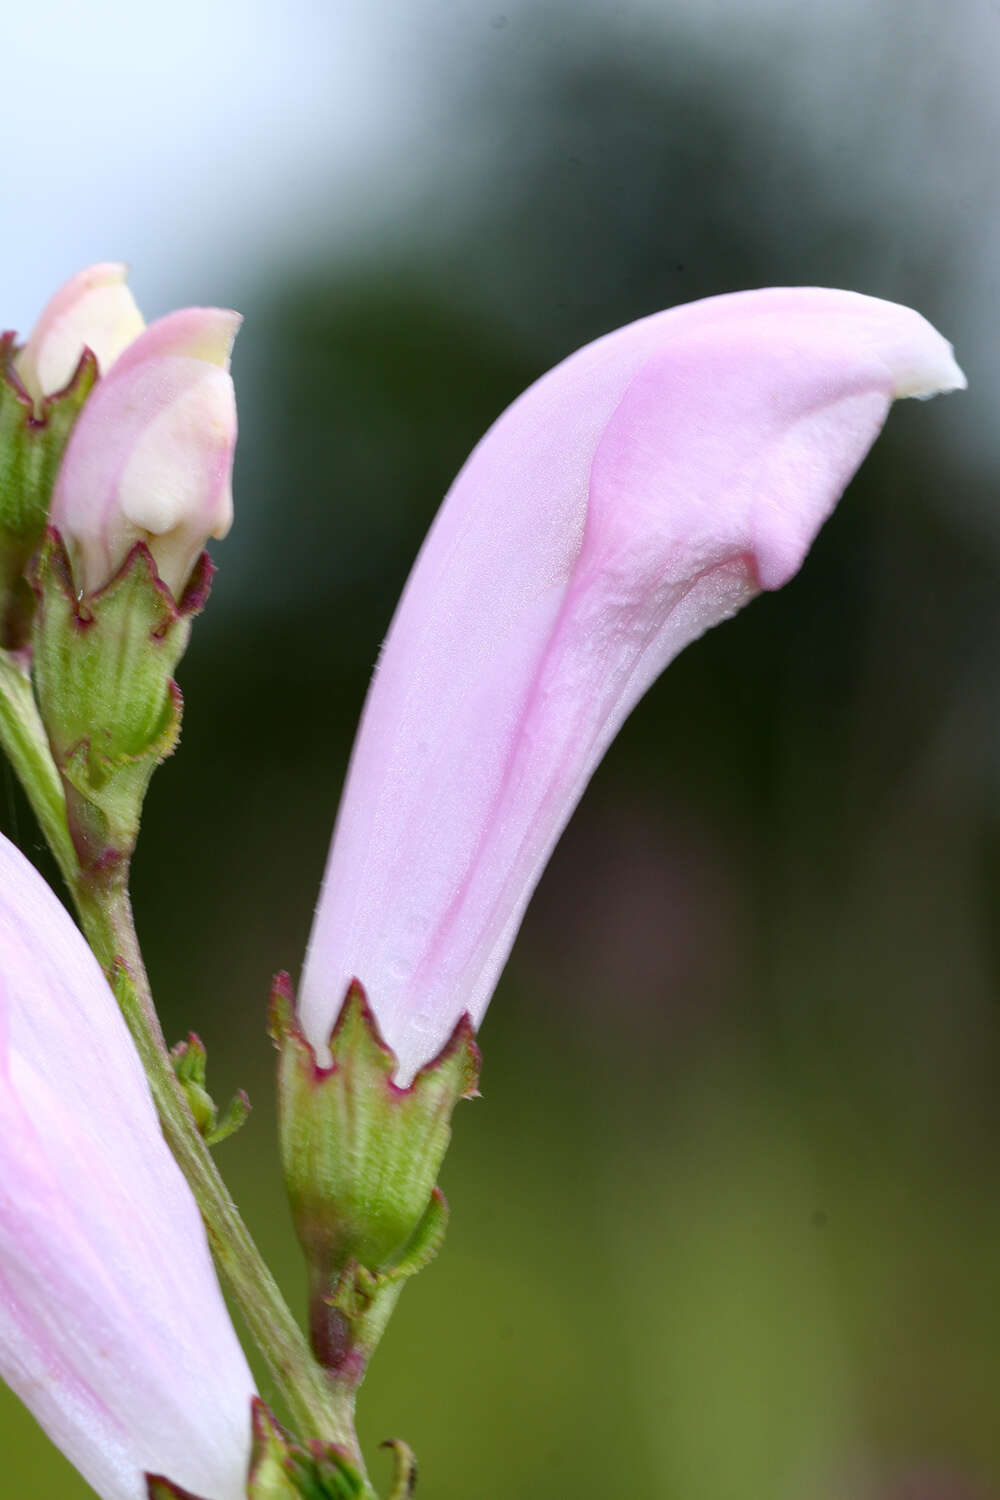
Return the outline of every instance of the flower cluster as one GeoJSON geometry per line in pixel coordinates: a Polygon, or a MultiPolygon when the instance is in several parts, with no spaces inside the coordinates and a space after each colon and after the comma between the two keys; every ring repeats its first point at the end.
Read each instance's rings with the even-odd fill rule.
{"type": "MultiPolygon", "coordinates": [[[[788,582],[883,424],[893,399],[956,389],[965,383],[945,340],[911,309],[844,292],[799,288],[729,295],[659,313],[589,344],[531,387],[495,424],[461,470],[414,565],[370,689],[347,781],[296,1006],[287,980],[278,984],[271,1023],[281,1054],[282,1149],[298,1230],[310,1261],[312,1343],[331,1402],[356,1386],[403,1281],[435,1253],[447,1213],[434,1184],[456,1099],[476,1089],[475,1037],[540,874],[590,777],[630,711],[678,651],[760,592],[788,582]]],[[[0,836],[0,1373],[104,1500],[187,1494],[200,1500],[372,1494],[351,1444],[291,1443],[262,1411],[220,1292],[196,1202],[161,1132],[149,1086],[108,978],[124,973],[121,948],[103,946],[103,970],[69,915],[24,857],[0,836]]],[[[35,747],[19,764],[84,920],[121,894],[149,770],[176,738],[177,692],[168,679],[207,580],[204,541],[229,530],[236,412],[228,361],[240,319],[232,312],[192,307],[145,326],[117,264],[84,270],[53,297],[23,349],[5,346],[0,395],[16,404],[17,473],[46,491],[18,516],[22,486],[0,484],[1,535],[18,543],[5,579],[10,637],[0,655],[0,732],[9,751],[35,747]],[[48,431],[44,463],[29,445],[48,431]]],[[[179,1078],[206,1119],[202,1056],[191,1040],[179,1078]]],[[[413,1471],[404,1454],[398,1494],[413,1471]]]]}
{"type": "Polygon", "coordinates": [[[137,540],[147,541],[164,581],[179,599],[207,536],[224,537],[232,522],[231,472],[237,425],[235,397],[228,364],[241,319],[236,313],[214,308],[187,308],[146,326],[125,282],[125,266],[111,263],[91,267],[71,279],[50,301],[12,367],[39,411],[71,383],[86,349],[95,358],[101,377],[71,435],[52,497],[50,518],[73,555],[78,586],[86,595],[98,592],[113,576],[137,540]]]}

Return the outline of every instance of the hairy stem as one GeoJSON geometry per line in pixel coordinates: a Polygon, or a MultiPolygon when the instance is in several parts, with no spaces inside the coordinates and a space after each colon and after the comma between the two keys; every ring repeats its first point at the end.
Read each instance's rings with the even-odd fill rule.
{"type": "Polygon", "coordinates": [[[50,753],[47,739],[35,702],[30,682],[11,653],[0,649],[0,742],[29,799],[41,829],[57,861],[64,879],[70,887],[79,868],[68,829],[62,783],[50,753]]]}
{"type": "Polygon", "coordinates": [[[250,1331],[283,1394],[294,1424],[303,1434],[343,1444],[359,1460],[350,1403],[337,1399],[240,1215],[196,1125],[172,1066],[155,1010],[135,932],[125,880],[117,879],[110,889],[99,890],[84,878],[77,878],[74,891],[84,930],[98,959],[108,971],[147,1076],[167,1141],[186,1178],[202,1213],[215,1259],[231,1290],[250,1331]]]}
{"type": "Polygon", "coordinates": [[[133,921],[127,885],[127,865],[105,880],[82,871],[68,829],[63,788],[27,678],[13,655],[0,650],[0,742],[20,780],[75,903],[87,940],[110,978],[149,1081],[164,1135],[190,1186],[203,1217],[213,1255],[287,1405],[292,1422],[303,1438],[318,1438],[344,1446],[361,1468],[361,1457],[354,1431],[352,1394],[335,1389],[311,1353],[305,1337],[247,1229],[199,1131],[173,1069],[155,1008],[133,921]]]}

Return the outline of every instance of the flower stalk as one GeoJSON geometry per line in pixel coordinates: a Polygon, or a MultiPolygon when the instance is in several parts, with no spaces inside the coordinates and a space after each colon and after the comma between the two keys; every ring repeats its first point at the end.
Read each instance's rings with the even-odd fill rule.
{"type": "Polygon", "coordinates": [[[278,1387],[297,1431],[342,1445],[361,1463],[353,1422],[353,1392],[334,1387],[312,1355],[306,1339],[255,1244],[203,1140],[173,1068],[156,1011],[135,928],[128,889],[128,864],[117,864],[111,873],[83,871],[69,834],[63,789],[27,679],[9,653],[0,652],[0,742],[17,774],[74,901],[86,939],[110,979],[150,1085],[165,1137],[191,1189],[203,1217],[214,1258],[278,1387]]]}
{"type": "Polygon", "coordinates": [[[167,1142],[188,1181],[203,1218],[216,1263],[229,1286],[251,1334],[266,1359],[297,1431],[342,1445],[360,1460],[353,1422],[353,1403],[331,1387],[251,1236],[211,1156],[175,1074],[156,1014],[134,927],[127,889],[122,881],[111,892],[95,896],[84,887],[77,900],[83,928],[102,965],[106,968],[147,1076],[167,1142]]]}
{"type": "Polygon", "coordinates": [[[76,858],[67,823],[63,788],[48,745],[29,680],[15,656],[0,648],[0,743],[28,798],[44,836],[55,858],[65,882],[71,889],[76,869],[76,858]]]}
{"type": "Polygon", "coordinates": [[[188,1182],[203,1217],[213,1255],[254,1340],[264,1356],[297,1430],[344,1446],[360,1461],[353,1420],[353,1401],[333,1389],[310,1352],[307,1341],[247,1228],[198,1128],[171,1064],[135,931],[126,879],[120,878],[103,890],[85,877],[74,882],[73,892],[84,932],[111,981],[148,1079],[166,1139],[188,1182]]]}
{"type": "Polygon", "coordinates": [[[258,1251],[211,1157],[200,1120],[162,1034],[134,926],[129,896],[130,865],[148,778],[176,741],[182,703],[172,675],[208,589],[212,566],[202,548],[207,534],[223,535],[232,518],[230,479],[237,418],[228,358],[240,318],[227,310],[189,307],[145,328],[118,264],[89,268],[56,293],[22,351],[8,335],[0,348],[0,489],[4,574],[0,616],[15,623],[0,633],[0,742],[22,784],[77,909],[84,935],[109,980],[145,1071],[164,1135],[201,1211],[211,1249],[303,1439],[334,1444],[348,1455],[366,1486],[354,1432],[352,1397],[333,1390],[258,1251]]]}

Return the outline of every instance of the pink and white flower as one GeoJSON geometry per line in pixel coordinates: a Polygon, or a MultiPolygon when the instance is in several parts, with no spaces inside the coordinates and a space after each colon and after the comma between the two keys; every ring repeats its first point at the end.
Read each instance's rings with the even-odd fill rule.
{"type": "Polygon", "coordinates": [[[300,998],[301,1025],[321,1057],[351,978],[360,979],[405,1082],[436,1053],[464,1011],[480,1023],[541,872],[593,771],[632,707],[679,650],[765,589],[778,589],[796,573],[818,530],[876,437],[894,399],[957,389],[965,384],[948,344],[922,317],[908,308],[847,292],[796,287],[719,296],[648,317],[586,346],[536,383],[504,413],[471,455],[442,506],[405,588],[370,690],[352,759],[307,957],[300,998]]]}
{"type": "Polygon", "coordinates": [[[70,382],[85,348],[89,348],[97,359],[99,371],[103,376],[126,347],[142,332],[145,323],[126,283],[127,267],[120,263],[102,263],[86,268],[72,277],[50,299],[15,362],[16,372],[38,407],[45,397],[57,393],[70,382]]]}
{"type": "Polygon", "coordinates": [[[235,312],[213,308],[186,308],[152,323],[121,353],[90,394],[69,439],[53,493],[50,519],[67,545],[80,589],[95,594],[112,577],[136,541],[147,542],[162,579],[179,600],[207,537],[225,537],[233,520],[232,467],[237,431],[235,394],[229,369],[232,346],[242,319],[235,312]]]}

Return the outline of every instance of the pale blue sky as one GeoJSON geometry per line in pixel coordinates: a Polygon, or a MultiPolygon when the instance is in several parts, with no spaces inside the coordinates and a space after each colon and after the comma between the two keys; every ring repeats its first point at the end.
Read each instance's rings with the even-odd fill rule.
{"type": "Polygon", "coordinates": [[[569,8],[549,0],[179,0],[157,7],[118,0],[47,0],[44,5],[7,5],[0,26],[6,130],[0,166],[0,324],[26,333],[50,291],[78,267],[98,259],[127,259],[139,304],[149,317],[186,302],[238,304],[245,287],[296,264],[330,256],[362,235],[428,237],[482,185],[482,163],[503,144],[481,137],[475,117],[456,117],[454,96],[474,82],[489,47],[538,63],[564,46],[567,17],[600,18],[617,45],[641,47],[650,27],[667,29],[674,45],[735,55],[764,99],[808,101],[790,111],[826,176],[838,142],[853,171],[829,174],[828,191],[863,205],[890,191],[901,204],[908,194],[936,236],[945,232],[950,305],[937,309],[969,370],[974,387],[951,431],[956,441],[996,446],[994,413],[1000,377],[1000,197],[994,160],[1000,132],[1000,0],[846,0],[809,8],[795,0],[578,0],[569,8]]]}
{"type": "Polygon", "coordinates": [[[7,135],[0,175],[5,229],[0,250],[4,296],[2,322],[26,329],[51,289],[77,267],[97,259],[130,260],[137,296],[151,315],[178,301],[233,300],[251,262],[293,250],[303,231],[324,223],[335,234],[338,217],[331,202],[315,202],[315,180],[325,177],[331,197],[351,200],[392,130],[386,116],[406,104],[406,81],[368,19],[379,7],[290,0],[278,6],[235,0],[172,0],[169,6],[126,5],[120,0],[48,0],[44,6],[7,6],[0,27],[7,135]]]}
{"type": "MultiPolygon", "coordinates": [[[[154,288],[177,295],[193,273],[229,264],[237,275],[248,258],[289,253],[321,232],[335,244],[425,172],[437,150],[457,159],[476,142],[445,138],[450,121],[441,79],[473,76],[484,49],[500,44],[536,56],[560,47],[568,10],[542,0],[175,0],[168,6],[129,5],[123,0],[47,0],[47,4],[5,6],[0,32],[7,128],[0,175],[4,320],[26,324],[53,284],[90,258],[129,258],[154,288]]],[[[810,99],[809,118],[818,137],[871,130],[874,118],[905,155],[912,151],[914,130],[924,134],[930,172],[937,157],[974,192],[1000,128],[995,82],[1000,61],[1000,0],[909,0],[902,30],[897,5],[878,0],[839,0],[832,7],[804,8],[795,0],[579,0],[569,14],[598,16],[624,39],[640,44],[646,28],[658,24],[698,47],[737,53],[754,73],[778,65],[810,99]],[[885,93],[886,43],[904,67],[911,59],[912,90],[900,115],[889,92],[883,120],[873,108],[845,110],[845,77],[870,107],[885,93]],[[983,156],[978,162],[953,133],[958,115],[982,125],[983,156]]]]}

